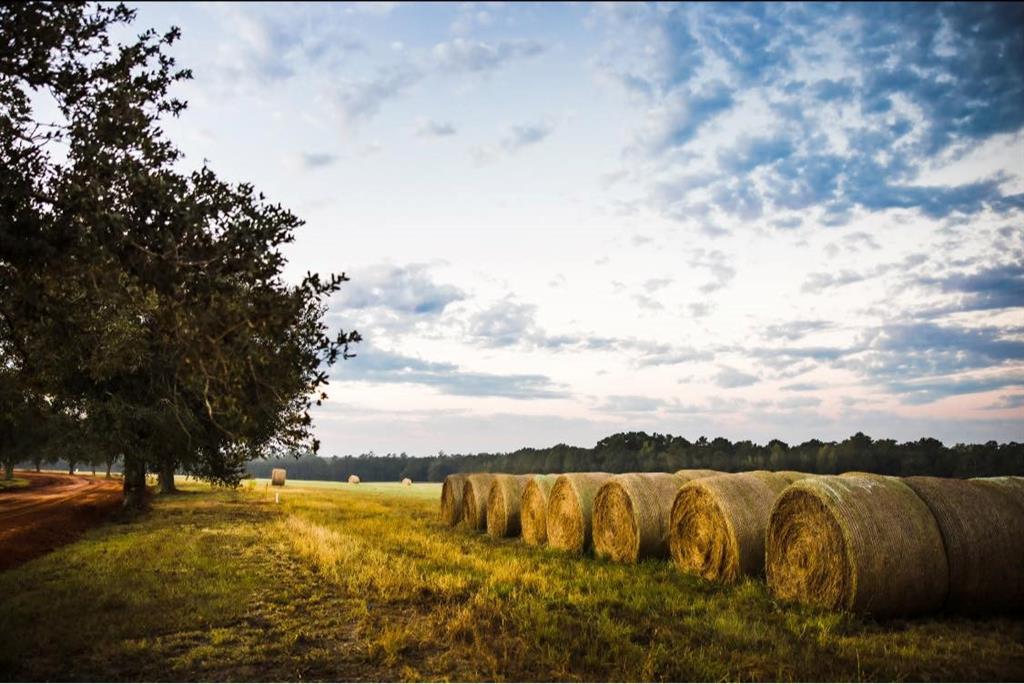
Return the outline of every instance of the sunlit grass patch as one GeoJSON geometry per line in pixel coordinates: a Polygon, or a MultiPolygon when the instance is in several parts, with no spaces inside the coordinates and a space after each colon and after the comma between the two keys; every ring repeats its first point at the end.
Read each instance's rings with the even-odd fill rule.
{"type": "MultiPolygon", "coordinates": [[[[289,541],[327,577],[379,606],[412,608],[395,614],[396,624],[383,612],[378,633],[366,632],[372,651],[394,659],[395,648],[374,640],[395,641],[395,634],[430,634],[445,647],[429,661],[434,671],[452,667],[457,659],[472,663],[477,678],[592,678],[640,679],[869,678],[907,677],[916,670],[940,678],[933,666],[934,644],[920,635],[911,638],[912,648],[897,649],[883,637],[886,627],[841,613],[779,605],[760,581],[747,580],[727,589],[682,575],[666,562],[650,561],[633,566],[567,556],[549,549],[528,547],[515,540],[497,540],[459,528],[450,529],[437,522],[436,500],[384,499],[348,491],[344,498],[324,492],[288,499],[285,526],[296,533],[289,541]]],[[[991,637],[992,625],[968,621],[955,638],[973,640],[977,630],[979,648],[991,637]]],[[[1007,668],[1024,653],[1019,645],[1001,640],[1002,648],[987,650],[1007,668]]],[[[911,633],[928,631],[930,624],[944,624],[944,617],[912,621],[911,633]]],[[[963,642],[957,648],[960,668],[975,668],[963,642]]],[[[995,618],[1016,634],[1024,634],[1020,621],[995,618]]]]}
{"type": "Polygon", "coordinates": [[[165,679],[737,680],[1020,679],[1024,670],[1024,620],[1003,616],[976,620],[942,616],[883,624],[841,613],[781,604],[755,579],[724,588],[679,573],[671,563],[651,559],[634,566],[577,557],[440,524],[437,496],[424,497],[400,485],[262,488],[258,483],[227,491],[185,481],[182,494],[156,498],[154,512],[129,523],[96,528],[80,542],[0,576],[0,632],[13,635],[0,655],[0,673],[12,678],[165,679]]]}
{"type": "Polygon", "coordinates": [[[254,484],[255,488],[260,489],[268,487],[273,491],[282,493],[303,490],[332,490],[340,492],[346,492],[360,496],[375,495],[404,498],[413,498],[434,500],[440,498],[441,483],[414,483],[408,486],[397,483],[363,482],[356,484],[345,482],[288,479],[283,487],[273,487],[268,478],[254,478],[246,481],[254,484]]]}

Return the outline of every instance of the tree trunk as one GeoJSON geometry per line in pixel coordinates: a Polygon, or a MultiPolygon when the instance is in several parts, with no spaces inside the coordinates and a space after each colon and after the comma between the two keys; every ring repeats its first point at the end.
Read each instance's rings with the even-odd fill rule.
{"type": "Polygon", "coordinates": [[[74,475],[76,462],[72,460],[69,460],[69,473],[70,475],[74,475]]]}
{"type": "Polygon", "coordinates": [[[13,474],[14,464],[11,462],[5,462],[4,465],[4,479],[9,480],[13,479],[13,474]]]}
{"type": "Polygon", "coordinates": [[[174,480],[174,476],[176,467],[176,463],[172,461],[169,462],[165,461],[160,464],[158,474],[160,494],[169,494],[177,491],[174,480]]]}
{"type": "Polygon", "coordinates": [[[111,478],[111,473],[112,461],[107,459],[106,464],[106,478],[109,479],[111,478]]]}
{"type": "Polygon", "coordinates": [[[144,509],[148,502],[148,493],[146,485],[146,467],[145,462],[125,456],[123,472],[123,490],[124,496],[123,505],[124,509],[140,510],[144,509]]]}
{"type": "Polygon", "coordinates": [[[37,473],[41,472],[41,461],[36,460],[38,461],[35,461],[35,469],[37,473]]]}

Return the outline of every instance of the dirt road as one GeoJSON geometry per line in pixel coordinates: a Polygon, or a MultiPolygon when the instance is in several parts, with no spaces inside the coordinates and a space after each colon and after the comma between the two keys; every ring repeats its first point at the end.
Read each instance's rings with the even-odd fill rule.
{"type": "Polygon", "coordinates": [[[15,476],[29,480],[29,487],[0,493],[0,571],[10,568],[76,539],[89,527],[96,524],[120,507],[122,499],[121,480],[110,480],[79,475],[69,475],[18,471],[15,476]]]}

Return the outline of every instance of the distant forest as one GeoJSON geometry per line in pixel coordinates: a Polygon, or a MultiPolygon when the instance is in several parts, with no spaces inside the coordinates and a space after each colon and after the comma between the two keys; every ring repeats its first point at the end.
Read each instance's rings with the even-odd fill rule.
{"type": "Polygon", "coordinates": [[[289,479],[345,480],[354,473],[364,481],[396,481],[406,477],[416,481],[442,481],[448,474],[462,472],[550,473],[589,471],[622,472],[650,472],[697,468],[731,472],[753,470],[793,470],[829,475],[855,470],[894,475],[931,475],[949,477],[1024,475],[1024,443],[958,444],[950,448],[931,438],[901,443],[891,440],[874,440],[860,432],[838,443],[813,440],[791,446],[777,439],[761,446],[750,441],[733,442],[721,437],[709,441],[703,437],[694,442],[679,436],[630,432],[611,435],[589,449],[561,444],[546,449],[525,448],[507,453],[488,453],[418,457],[401,454],[320,457],[309,454],[249,462],[246,470],[255,477],[269,477],[272,467],[286,468],[289,479]]]}

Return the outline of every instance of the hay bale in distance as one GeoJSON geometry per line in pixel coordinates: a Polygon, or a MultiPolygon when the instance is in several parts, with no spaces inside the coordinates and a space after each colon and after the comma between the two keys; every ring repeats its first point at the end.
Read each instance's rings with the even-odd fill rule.
{"type": "Polygon", "coordinates": [[[609,473],[570,473],[559,476],[553,486],[548,498],[548,507],[546,513],[546,527],[548,544],[553,548],[576,553],[582,553],[592,547],[592,523],[594,499],[600,487],[613,476],[609,473]]]}
{"type": "Polygon", "coordinates": [[[880,617],[919,614],[942,607],[950,582],[941,534],[932,512],[913,490],[897,478],[845,475],[810,477],[788,486],[777,499],[770,515],[766,537],[766,576],[769,589],[779,598],[864,613],[880,617]]]}
{"type": "Polygon", "coordinates": [[[718,473],[714,471],[687,470],[674,473],[631,473],[617,475],[601,486],[595,498],[593,527],[595,556],[622,562],[636,562],[644,557],[668,557],[668,534],[670,513],[677,493],[686,482],[718,473]]]}
{"type": "Polygon", "coordinates": [[[472,530],[486,530],[487,501],[490,488],[495,478],[495,474],[485,473],[476,473],[467,476],[463,488],[463,519],[472,530]]]}
{"type": "Polygon", "coordinates": [[[271,475],[271,482],[272,486],[284,486],[286,479],[286,469],[280,468],[273,468],[271,475]]]}
{"type": "Polygon", "coordinates": [[[353,474],[349,476],[348,481],[349,484],[358,484],[360,483],[360,479],[357,475],[353,474]]]}
{"type": "Polygon", "coordinates": [[[557,479],[557,475],[536,475],[531,477],[529,481],[524,488],[520,506],[520,517],[522,538],[528,545],[539,546],[547,543],[547,510],[550,493],[557,479]]]}
{"type": "Polygon", "coordinates": [[[521,529],[520,508],[523,491],[533,475],[497,475],[492,483],[488,493],[486,527],[488,534],[493,537],[512,537],[519,536],[521,529]]]}
{"type": "Polygon", "coordinates": [[[931,477],[906,477],[903,481],[917,493],[934,515],[943,538],[949,572],[949,591],[945,607],[958,611],[974,613],[1024,610],[1024,486],[1015,499],[1012,488],[980,480],[966,480],[931,477]]]}
{"type": "Polygon", "coordinates": [[[412,480],[407,477],[402,479],[401,483],[403,486],[407,486],[407,487],[412,485],[412,480]]]}
{"type": "Polygon", "coordinates": [[[764,471],[724,474],[694,480],[684,485],[677,494],[670,514],[669,537],[669,550],[675,565],[685,572],[713,581],[731,583],[743,576],[759,576],[764,574],[764,541],[770,513],[776,498],[791,482],[789,475],[764,471]]]}
{"type": "Polygon", "coordinates": [[[467,475],[459,473],[446,476],[442,486],[440,512],[442,521],[453,528],[463,520],[463,489],[467,475]]]}

